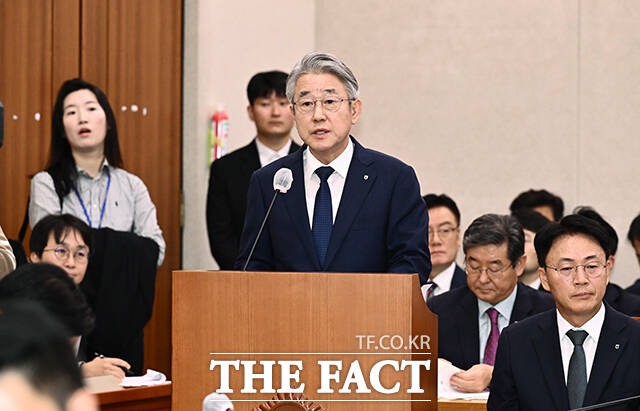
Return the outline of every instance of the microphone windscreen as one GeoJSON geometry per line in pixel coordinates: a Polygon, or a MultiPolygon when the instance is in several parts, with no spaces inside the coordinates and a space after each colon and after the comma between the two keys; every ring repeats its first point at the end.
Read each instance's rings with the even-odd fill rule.
{"type": "Polygon", "coordinates": [[[233,405],[229,398],[224,394],[215,393],[211,393],[204,398],[203,405],[203,411],[234,411],[233,405]]]}
{"type": "Polygon", "coordinates": [[[292,171],[287,168],[281,168],[275,173],[273,183],[274,190],[280,191],[282,193],[286,193],[291,187],[293,179],[292,171]]]}

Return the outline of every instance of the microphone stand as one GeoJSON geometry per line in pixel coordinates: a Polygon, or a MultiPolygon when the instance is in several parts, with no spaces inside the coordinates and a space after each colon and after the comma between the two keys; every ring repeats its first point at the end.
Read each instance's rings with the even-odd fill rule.
{"type": "Polygon", "coordinates": [[[255,240],[253,244],[242,271],[246,271],[248,265],[262,232],[272,208],[278,193],[280,193],[280,191],[276,189],[273,197],[268,209],[266,213],[261,226],[258,232],[255,240]]]}
{"type": "Polygon", "coordinates": [[[597,409],[623,403],[637,399],[640,399],[640,395],[636,395],[636,396],[629,397],[602,403],[589,406],[577,408],[570,411],[585,411],[597,409]]]}

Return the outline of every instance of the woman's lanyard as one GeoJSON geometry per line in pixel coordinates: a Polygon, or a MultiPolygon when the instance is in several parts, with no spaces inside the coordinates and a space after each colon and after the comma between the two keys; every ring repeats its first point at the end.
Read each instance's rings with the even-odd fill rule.
{"type": "MultiPolygon", "coordinates": [[[[108,178],[107,185],[101,211],[99,224],[97,228],[101,228],[106,206],[108,194],[109,192],[111,179],[110,172],[108,167],[106,167],[106,170],[108,178]]],[[[73,184],[73,188],[83,210],[88,222],[90,227],[93,228],[91,220],[85,205],[79,193],[75,184],[73,184]]]]}

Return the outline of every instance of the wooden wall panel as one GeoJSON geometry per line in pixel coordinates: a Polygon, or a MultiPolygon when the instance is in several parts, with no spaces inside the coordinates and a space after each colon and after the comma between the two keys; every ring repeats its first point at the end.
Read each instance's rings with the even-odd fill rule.
{"type": "Polygon", "coordinates": [[[0,4],[0,98],[5,107],[5,144],[0,150],[0,223],[9,238],[17,238],[18,231],[24,215],[29,187],[28,175],[37,171],[42,167],[48,148],[48,125],[50,121],[51,82],[52,52],[52,11],[51,2],[46,0],[11,1],[3,0],[0,4]],[[40,122],[35,119],[36,113],[40,113],[40,122]]]}
{"type": "Polygon", "coordinates": [[[0,99],[5,105],[5,146],[0,149],[0,223],[9,237],[16,238],[23,217],[29,190],[29,176],[43,169],[49,155],[51,112],[57,91],[64,80],[80,76],[100,86],[106,93],[114,109],[119,128],[120,142],[126,168],[143,179],[158,210],[158,217],[167,245],[165,261],[158,274],[154,315],[145,332],[145,366],[169,373],[170,369],[171,270],[181,268],[180,192],[181,170],[181,106],[182,0],[145,0],[0,0],[0,99]],[[35,113],[40,113],[40,121],[35,119],[35,113]]]}
{"type": "Polygon", "coordinates": [[[110,0],[108,10],[108,47],[107,93],[116,113],[122,150],[126,169],[141,177],[146,184],[158,211],[158,219],[167,243],[165,262],[158,272],[153,318],[145,330],[145,366],[170,373],[171,299],[171,270],[180,269],[181,263],[180,191],[181,149],[181,96],[182,4],[180,0],[158,0],[154,2],[122,0],[110,0]]]}
{"type": "MultiPolygon", "coordinates": [[[[60,87],[65,80],[80,76],[80,14],[80,0],[56,0],[52,2],[53,15],[52,48],[52,70],[51,74],[52,84],[52,94],[50,108],[52,110],[55,98],[60,87]]],[[[48,125],[50,131],[50,116],[48,125]]]]}
{"type": "Polygon", "coordinates": [[[44,168],[48,156],[50,136],[51,112],[56,91],[64,79],[78,75],[79,52],[78,47],[78,20],[79,0],[35,0],[17,1],[1,0],[0,5],[0,94],[0,100],[5,104],[5,146],[0,149],[0,223],[9,237],[16,238],[24,216],[29,190],[30,176],[44,168]]]}
{"type": "Polygon", "coordinates": [[[79,38],[81,50],[80,57],[80,69],[82,78],[90,82],[95,84],[105,92],[108,88],[107,78],[109,46],[108,41],[108,2],[103,0],[82,0],[81,5],[80,17],[81,27],[81,34],[79,38]]]}

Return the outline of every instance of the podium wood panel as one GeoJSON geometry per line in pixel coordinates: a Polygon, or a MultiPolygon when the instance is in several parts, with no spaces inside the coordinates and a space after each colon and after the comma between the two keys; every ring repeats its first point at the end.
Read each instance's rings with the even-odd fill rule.
{"type": "MultiPolygon", "coordinates": [[[[372,409],[383,410],[436,409],[437,371],[437,318],[427,310],[420,289],[417,275],[391,274],[261,273],[236,272],[173,271],[173,355],[173,409],[196,409],[201,406],[203,398],[220,387],[219,372],[209,370],[210,360],[304,360],[300,380],[305,383],[305,396],[332,410],[372,409]],[[406,394],[409,385],[409,371],[394,373],[389,365],[381,370],[382,386],[390,388],[399,380],[402,388],[399,394],[338,394],[352,361],[359,360],[369,388],[369,369],[376,361],[389,360],[431,360],[431,371],[420,371],[424,394],[406,394]],[[340,384],[333,383],[334,394],[316,394],[320,383],[320,375],[316,360],[343,360],[340,384]],[[357,335],[375,335],[377,343],[380,336],[402,336],[405,346],[389,351],[359,345],[357,335]],[[429,349],[421,350],[408,344],[410,336],[427,335],[431,337],[429,349]],[[342,402],[337,400],[364,398],[380,402],[342,402]],[[250,355],[237,353],[279,353],[288,355],[250,355]],[[356,353],[346,355],[325,353],[356,353]],[[323,353],[317,355],[302,353],[323,353]]],[[[275,394],[240,394],[244,379],[241,372],[231,369],[230,385],[234,393],[228,394],[237,410],[248,410],[271,398],[275,394]]],[[[274,390],[280,386],[279,370],[274,368],[273,380],[274,390]]],[[[263,387],[259,379],[254,386],[258,391],[263,387]]],[[[258,364],[253,372],[262,373],[262,367],[258,364]]]]}

